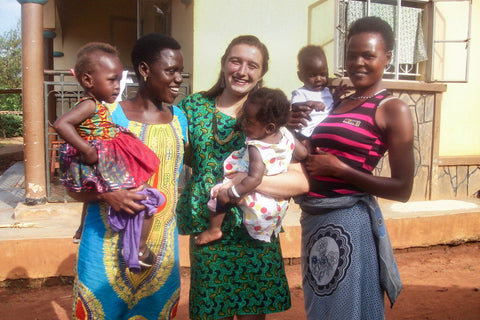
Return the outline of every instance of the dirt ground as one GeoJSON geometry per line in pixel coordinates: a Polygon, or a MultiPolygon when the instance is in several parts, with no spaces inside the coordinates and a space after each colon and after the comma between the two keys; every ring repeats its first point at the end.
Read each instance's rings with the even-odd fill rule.
{"type": "MultiPolygon", "coordinates": [[[[439,320],[475,320],[480,319],[480,242],[463,244],[458,246],[438,246],[429,248],[401,250],[395,252],[404,287],[393,309],[387,307],[386,318],[390,320],[418,319],[439,320]]],[[[72,291],[71,279],[58,279],[51,279],[31,281],[6,281],[0,284],[0,319],[31,320],[60,320],[71,319],[73,298],[72,291]]],[[[301,285],[301,270],[299,264],[286,265],[287,274],[292,298],[292,308],[282,313],[267,316],[267,320],[300,320],[305,318],[301,285]]],[[[178,314],[176,319],[183,320],[188,319],[188,302],[189,268],[181,268],[182,290],[178,314]]]]}

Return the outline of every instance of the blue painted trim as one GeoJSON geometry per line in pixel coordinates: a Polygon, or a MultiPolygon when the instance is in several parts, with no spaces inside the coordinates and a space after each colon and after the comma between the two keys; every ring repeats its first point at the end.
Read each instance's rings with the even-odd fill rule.
{"type": "Polygon", "coordinates": [[[18,0],[16,1],[20,3],[20,4],[29,3],[35,3],[43,5],[49,0],[18,0]]]}
{"type": "Polygon", "coordinates": [[[56,37],[56,33],[54,31],[48,30],[44,30],[43,33],[43,37],[45,38],[52,39],[56,37]]]}

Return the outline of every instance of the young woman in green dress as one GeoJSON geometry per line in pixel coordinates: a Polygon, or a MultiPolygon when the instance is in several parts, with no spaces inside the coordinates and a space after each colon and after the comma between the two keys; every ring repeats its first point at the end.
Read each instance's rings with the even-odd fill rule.
{"type": "MultiPolygon", "coordinates": [[[[244,146],[245,136],[236,126],[239,113],[249,93],[261,86],[262,79],[268,69],[268,49],[254,36],[248,35],[235,38],[228,46],[221,60],[221,71],[217,82],[210,90],[192,95],[181,101],[178,106],[185,111],[188,122],[190,153],[184,160],[192,166],[192,174],[177,204],[177,219],[180,233],[190,235],[190,252],[191,274],[190,297],[190,319],[197,319],[242,319],[265,319],[265,314],[278,312],[288,309],[291,305],[288,285],[284,269],[279,239],[275,238],[270,244],[250,238],[242,222],[242,212],[238,207],[234,207],[227,212],[222,229],[223,235],[221,239],[201,246],[195,244],[195,237],[209,226],[209,211],[207,204],[211,188],[223,178],[223,162],[230,153],[244,146]]],[[[300,163],[290,165],[288,172],[272,177],[266,177],[258,189],[263,193],[278,197],[288,197],[306,192],[309,187],[300,163]]],[[[244,176],[233,177],[233,184],[237,181],[244,176]]]]}

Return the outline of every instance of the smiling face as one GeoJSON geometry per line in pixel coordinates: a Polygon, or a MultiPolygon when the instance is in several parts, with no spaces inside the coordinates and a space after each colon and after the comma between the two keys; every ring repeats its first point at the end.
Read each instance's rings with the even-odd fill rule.
{"type": "Polygon", "coordinates": [[[327,86],[328,80],[328,68],[327,63],[325,58],[316,57],[312,57],[305,60],[298,72],[298,77],[304,84],[307,89],[313,91],[321,91],[327,86]]]}
{"type": "Polygon", "coordinates": [[[163,49],[159,54],[157,59],[155,61],[149,68],[147,86],[152,94],[158,100],[162,102],[171,103],[175,100],[179,93],[180,86],[183,81],[182,73],[184,68],[183,63],[183,56],[180,50],[167,49],[163,49]]]}
{"type": "Polygon", "coordinates": [[[249,93],[262,78],[262,68],[263,58],[260,50],[254,46],[246,44],[238,44],[238,45],[233,46],[225,60],[222,70],[225,81],[225,90],[229,90],[233,94],[243,96],[249,93]]]}
{"type": "Polygon", "coordinates": [[[123,67],[118,57],[117,56],[103,53],[98,53],[96,60],[94,70],[91,74],[86,74],[85,76],[83,85],[86,89],[87,93],[99,101],[104,101],[108,103],[113,103],[116,99],[120,90],[120,81],[122,77],[123,67]]]}
{"type": "Polygon", "coordinates": [[[384,39],[379,33],[363,32],[352,36],[348,43],[346,57],[346,70],[355,88],[365,91],[372,87],[371,91],[376,90],[375,85],[381,81],[385,67],[390,63],[392,54],[391,51],[386,51],[384,39]]]}

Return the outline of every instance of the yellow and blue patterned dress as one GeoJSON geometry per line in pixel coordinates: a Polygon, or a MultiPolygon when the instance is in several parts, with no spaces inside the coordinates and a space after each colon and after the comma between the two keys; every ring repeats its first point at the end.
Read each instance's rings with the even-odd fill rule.
{"type": "Polygon", "coordinates": [[[119,104],[108,105],[114,122],[127,128],[133,133],[158,156],[161,164],[152,178],[147,182],[165,194],[167,201],[165,207],[154,215],[154,225],[147,241],[149,248],[158,255],[153,267],[144,270],[138,274],[131,273],[121,257],[121,240],[118,233],[113,232],[107,222],[106,204],[101,202],[90,203],[78,254],[75,276],[73,319],[171,319],[175,316],[180,293],[178,234],[174,209],[177,198],[177,182],[181,169],[186,138],[186,118],[180,109],[173,107],[172,111],[174,115],[172,122],[165,124],[149,125],[128,120],[119,104]]]}
{"type": "Polygon", "coordinates": [[[200,94],[193,94],[180,102],[178,106],[184,110],[188,120],[189,143],[192,149],[192,177],[187,183],[177,205],[177,218],[180,234],[191,234],[190,249],[191,277],[190,290],[190,319],[218,319],[235,315],[264,314],[279,312],[291,307],[289,289],[285,273],[279,239],[275,238],[269,243],[256,240],[250,237],[242,222],[242,212],[237,206],[226,213],[222,228],[223,238],[204,246],[196,246],[192,237],[207,229],[209,222],[209,211],[207,205],[210,189],[223,179],[223,162],[233,151],[245,146],[245,137],[240,131],[228,142],[222,145],[214,139],[213,118],[217,117],[218,138],[225,141],[236,125],[236,119],[215,111],[215,101],[200,94]]]}

